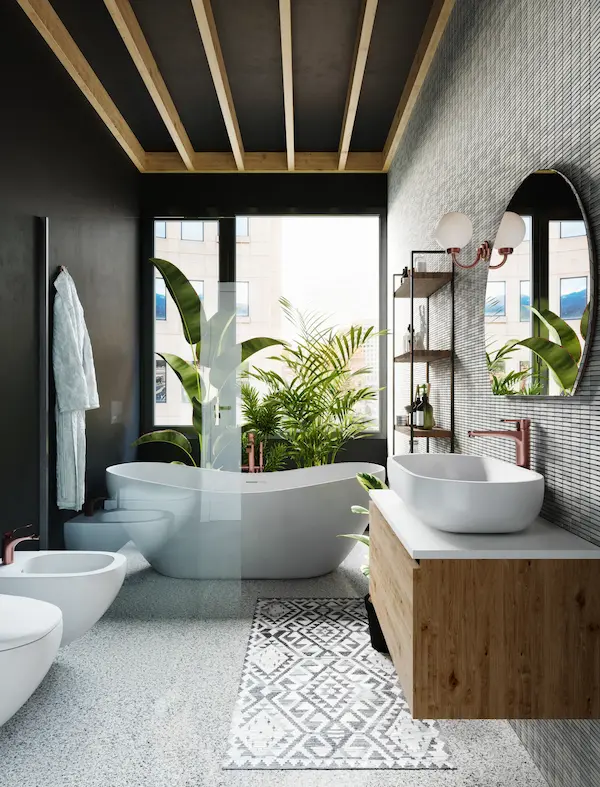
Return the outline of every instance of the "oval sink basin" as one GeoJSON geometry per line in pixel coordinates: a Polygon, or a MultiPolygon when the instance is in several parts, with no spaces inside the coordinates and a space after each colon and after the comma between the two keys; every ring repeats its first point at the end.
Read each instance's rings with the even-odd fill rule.
{"type": "Polygon", "coordinates": [[[439,530],[458,533],[506,533],[524,530],[537,518],[542,507],[544,492],[544,478],[540,474],[497,459],[455,454],[411,454],[389,457],[387,467],[390,488],[397,493],[410,511],[424,523],[439,530]]]}
{"type": "Polygon", "coordinates": [[[58,551],[35,555],[26,560],[23,565],[22,573],[27,574],[45,575],[50,574],[54,575],[77,574],[93,572],[108,568],[114,561],[114,555],[105,553],[94,553],[64,552],[58,551]]]}

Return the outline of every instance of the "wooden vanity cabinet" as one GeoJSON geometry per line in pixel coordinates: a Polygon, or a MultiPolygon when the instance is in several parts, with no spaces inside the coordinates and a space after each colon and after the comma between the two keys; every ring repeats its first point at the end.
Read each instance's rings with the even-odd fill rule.
{"type": "Polygon", "coordinates": [[[600,562],[586,559],[443,559],[413,560],[377,507],[370,503],[370,592],[391,656],[414,718],[500,718],[505,719],[600,718],[600,562]]]}

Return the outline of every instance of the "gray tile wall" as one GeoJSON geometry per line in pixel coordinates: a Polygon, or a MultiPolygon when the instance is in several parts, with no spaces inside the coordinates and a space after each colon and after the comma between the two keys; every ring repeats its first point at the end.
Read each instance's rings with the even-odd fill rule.
{"type": "MultiPolygon", "coordinates": [[[[534,169],[553,167],[563,172],[575,185],[587,209],[596,248],[600,248],[600,3],[596,0],[459,0],[389,176],[389,275],[409,264],[411,248],[436,248],[431,235],[439,217],[448,210],[464,211],[474,220],[475,242],[464,253],[467,259],[474,253],[476,242],[493,239],[503,211],[519,183],[534,169]]],[[[514,449],[507,440],[467,440],[468,428],[495,428],[501,417],[530,417],[533,423],[533,467],[545,475],[547,487],[543,516],[600,545],[600,341],[596,335],[587,372],[574,398],[537,401],[491,397],[485,366],[483,310],[487,273],[484,265],[470,271],[456,273],[456,450],[512,459],[514,449]]],[[[517,721],[514,727],[552,787],[597,787],[600,783],[600,722],[517,721]]],[[[442,368],[433,374],[433,386],[441,397],[449,379],[442,368]]],[[[432,443],[432,449],[445,450],[443,441],[432,443]]],[[[397,439],[397,450],[406,450],[397,439]]],[[[441,420],[447,416],[440,407],[441,420]]]]}

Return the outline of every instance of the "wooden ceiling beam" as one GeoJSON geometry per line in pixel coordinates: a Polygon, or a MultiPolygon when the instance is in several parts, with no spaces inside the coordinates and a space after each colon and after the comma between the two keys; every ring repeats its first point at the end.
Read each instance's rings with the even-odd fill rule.
{"type": "MultiPolygon", "coordinates": [[[[338,170],[338,152],[310,152],[304,153],[296,152],[295,157],[295,166],[294,173],[382,173],[382,152],[349,153],[345,171],[338,170]]],[[[246,152],[245,157],[245,173],[288,173],[287,152],[246,152]]],[[[194,173],[234,173],[239,171],[232,153],[214,152],[194,153],[194,173]]],[[[151,152],[146,155],[146,173],[182,173],[189,172],[176,152],[169,153],[151,152]]]]}
{"type": "Polygon", "coordinates": [[[378,0],[363,0],[359,22],[349,85],[347,95],[338,154],[339,158],[338,165],[340,170],[344,170],[347,162],[350,146],[366,65],[377,8],[378,0]]]}
{"type": "Polygon", "coordinates": [[[394,158],[415,106],[418,96],[426,78],[445,30],[456,0],[434,0],[432,7],[421,38],[390,129],[383,151],[383,171],[388,171],[394,158]]]}
{"type": "Polygon", "coordinates": [[[221,109],[235,162],[238,170],[244,170],[244,159],[245,153],[223,57],[210,0],[191,0],[196,19],[208,62],[217,96],[221,109]]]}
{"type": "Polygon", "coordinates": [[[134,164],[140,171],[144,171],[146,162],[146,153],[79,48],[50,4],[47,0],[16,0],[23,10],[113,135],[134,164]]]}
{"type": "Polygon", "coordinates": [[[148,44],[133,10],[128,0],[104,0],[105,4],[154,103],[187,169],[193,170],[194,149],[148,44]]]}
{"type": "Polygon", "coordinates": [[[280,26],[281,47],[283,82],[284,110],[286,143],[287,165],[288,170],[292,171],[295,167],[294,109],[293,90],[292,47],[291,12],[291,0],[279,0],[280,26]]]}

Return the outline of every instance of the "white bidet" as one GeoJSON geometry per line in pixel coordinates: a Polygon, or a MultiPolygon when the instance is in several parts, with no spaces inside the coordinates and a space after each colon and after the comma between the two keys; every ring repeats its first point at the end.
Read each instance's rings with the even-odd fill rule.
{"type": "Polygon", "coordinates": [[[0,674],[2,678],[2,689],[0,693],[0,726],[13,716],[35,691],[45,676],[55,658],[60,646],[62,634],[62,614],[59,608],[51,604],[34,599],[0,594],[0,674]]]}
{"type": "Polygon", "coordinates": [[[15,552],[13,564],[0,566],[0,594],[29,597],[54,604],[62,611],[63,619],[62,646],[66,645],[86,633],[102,616],[113,602],[123,583],[126,570],[126,560],[123,555],[105,552],[57,551],[41,551],[37,552],[15,552]]]}

